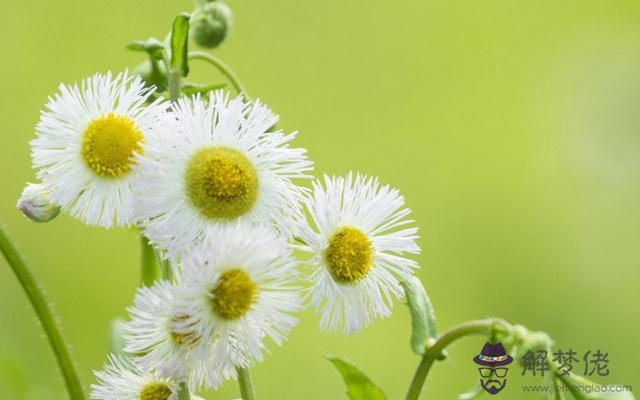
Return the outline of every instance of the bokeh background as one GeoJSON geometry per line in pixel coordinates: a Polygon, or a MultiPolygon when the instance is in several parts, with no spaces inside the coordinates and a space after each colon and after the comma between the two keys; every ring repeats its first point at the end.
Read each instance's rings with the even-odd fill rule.
{"type": "MultiPolygon", "coordinates": [[[[640,2],[635,0],[449,1],[228,0],[235,13],[235,26],[228,41],[215,52],[235,69],[252,95],[264,99],[281,117],[282,128],[300,131],[296,144],[307,148],[318,173],[343,174],[352,169],[374,175],[403,191],[421,230],[420,275],[433,301],[441,330],[464,320],[496,315],[548,333],[565,349],[572,348],[580,354],[597,348],[609,353],[610,375],[598,382],[639,386],[640,292],[640,2]]],[[[46,225],[32,224],[17,212],[14,205],[26,181],[34,180],[29,147],[41,107],[60,82],[69,83],[97,72],[133,68],[142,58],[123,49],[127,41],[164,36],[176,12],[193,10],[191,0],[0,1],[0,111],[0,220],[24,253],[57,309],[87,388],[106,357],[108,321],[125,313],[139,280],[139,247],[133,231],[90,229],[65,215],[46,225]]],[[[323,355],[328,352],[351,358],[394,399],[402,398],[418,360],[409,350],[409,319],[406,307],[397,302],[393,316],[351,337],[318,333],[318,317],[306,312],[284,348],[272,347],[272,354],[252,371],[260,399],[343,399],[345,387],[323,355]]],[[[0,260],[0,399],[65,399],[64,388],[55,363],[32,310],[4,260],[0,260]]],[[[449,361],[436,365],[427,383],[427,399],[452,399],[479,379],[471,358],[481,349],[483,338],[472,338],[451,347],[449,361]]],[[[542,397],[522,394],[519,384],[539,382],[514,367],[505,396],[513,399],[542,397]]],[[[222,80],[206,65],[193,65],[195,80],[222,80]]],[[[239,396],[232,381],[207,399],[228,399],[239,396]]]]}

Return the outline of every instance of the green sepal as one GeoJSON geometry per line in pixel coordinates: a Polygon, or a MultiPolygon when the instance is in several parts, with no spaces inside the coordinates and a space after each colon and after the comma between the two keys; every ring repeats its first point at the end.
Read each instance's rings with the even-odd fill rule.
{"type": "Polygon", "coordinates": [[[170,65],[171,70],[180,72],[181,76],[186,77],[189,71],[188,60],[189,21],[190,17],[188,13],[180,13],[174,20],[172,27],[170,43],[171,52],[170,65]]]}
{"type": "Polygon", "coordinates": [[[411,342],[411,347],[414,353],[419,355],[423,355],[426,349],[426,344],[429,339],[435,339],[437,335],[437,331],[434,311],[426,292],[420,280],[414,276],[406,280],[401,283],[405,291],[406,301],[410,311],[412,327],[411,342]]]}
{"type": "Polygon", "coordinates": [[[182,92],[187,95],[195,94],[199,93],[203,94],[226,87],[228,85],[225,83],[213,84],[203,85],[193,84],[187,83],[182,86],[182,92]]]}
{"type": "Polygon", "coordinates": [[[374,384],[366,374],[365,374],[350,361],[340,357],[329,355],[324,356],[333,364],[340,374],[347,386],[347,394],[350,400],[386,400],[386,397],[381,389],[374,384]]]}
{"type": "Polygon", "coordinates": [[[164,44],[157,39],[152,37],[144,41],[135,41],[130,43],[126,45],[126,48],[132,51],[143,52],[147,53],[152,58],[157,60],[162,59],[163,56],[164,44]]]}

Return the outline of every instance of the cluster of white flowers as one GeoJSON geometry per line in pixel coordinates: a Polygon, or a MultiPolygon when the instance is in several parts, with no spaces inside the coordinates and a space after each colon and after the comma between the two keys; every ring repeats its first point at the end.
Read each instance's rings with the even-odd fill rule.
{"type": "Polygon", "coordinates": [[[379,184],[377,179],[350,173],[344,177],[324,177],[324,182],[314,182],[311,190],[299,185],[313,169],[304,149],[289,147],[296,135],[272,130],[279,118],[258,101],[249,102],[218,91],[206,97],[197,95],[170,102],[156,95],[137,75],[97,75],[72,86],[62,85],[41,116],[32,145],[32,155],[40,186],[52,205],[92,226],[137,226],[160,255],[172,265],[173,276],[137,291],[125,330],[127,359],[111,356],[104,370],[96,373],[98,383],[93,386],[92,398],[124,400],[177,399],[178,384],[185,381],[191,389],[218,387],[224,380],[235,378],[237,368],[246,368],[263,358],[267,340],[280,345],[297,322],[293,314],[310,305],[320,314],[321,329],[352,333],[370,324],[374,319],[389,316],[392,300],[402,296],[401,281],[412,275],[418,265],[405,255],[418,252],[416,228],[411,226],[404,200],[397,190],[379,184]],[[292,257],[295,248],[312,254],[303,263],[292,257]]]}

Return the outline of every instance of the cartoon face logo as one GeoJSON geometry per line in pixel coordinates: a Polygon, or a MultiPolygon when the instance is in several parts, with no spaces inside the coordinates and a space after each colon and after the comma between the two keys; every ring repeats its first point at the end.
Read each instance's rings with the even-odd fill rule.
{"type": "Polygon", "coordinates": [[[482,349],[479,355],[473,358],[473,361],[480,366],[479,370],[480,376],[480,382],[483,389],[490,394],[494,395],[501,391],[506,385],[506,378],[508,371],[507,365],[513,362],[513,358],[506,353],[504,347],[501,343],[493,344],[487,342],[482,349]]]}

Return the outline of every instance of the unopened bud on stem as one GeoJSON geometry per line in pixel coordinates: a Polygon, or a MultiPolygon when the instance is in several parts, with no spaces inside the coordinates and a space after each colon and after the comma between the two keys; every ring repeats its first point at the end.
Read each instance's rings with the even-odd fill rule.
{"type": "Polygon", "coordinates": [[[161,92],[167,89],[167,75],[165,65],[154,59],[149,59],[137,66],[134,72],[135,74],[139,75],[148,87],[154,86],[157,92],[161,92]]]}
{"type": "Polygon", "coordinates": [[[26,216],[30,219],[36,222],[47,222],[55,218],[60,213],[60,207],[54,204],[50,201],[48,193],[44,190],[42,184],[38,184],[28,183],[24,189],[17,203],[17,208],[26,216]]]}
{"type": "Polygon", "coordinates": [[[198,45],[207,48],[214,48],[224,41],[232,24],[232,13],[229,7],[225,3],[218,1],[206,3],[202,8],[197,9],[192,16],[190,22],[190,29],[192,37],[198,45]]]}

